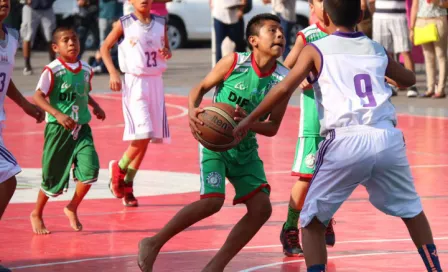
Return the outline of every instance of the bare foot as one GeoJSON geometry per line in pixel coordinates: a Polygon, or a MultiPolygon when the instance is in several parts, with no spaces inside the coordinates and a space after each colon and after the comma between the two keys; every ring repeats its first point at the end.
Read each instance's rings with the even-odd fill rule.
{"type": "Polygon", "coordinates": [[[83,227],[77,216],[77,215],[76,211],[73,211],[71,210],[67,207],[65,207],[64,210],[65,215],[67,216],[70,222],[71,227],[76,231],[81,231],[83,227]]]}
{"type": "Polygon", "coordinates": [[[42,216],[38,215],[33,212],[30,216],[30,219],[32,226],[33,231],[35,234],[42,235],[50,234],[51,232],[45,227],[44,222],[42,216]]]}
{"type": "Polygon", "coordinates": [[[153,266],[153,265],[160,250],[160,248],[156,246],[156,244],[153,238],[143,238],[139,243],[138,261],[138,265],[139,267],[142,272],[152,272],[153,266]]]}

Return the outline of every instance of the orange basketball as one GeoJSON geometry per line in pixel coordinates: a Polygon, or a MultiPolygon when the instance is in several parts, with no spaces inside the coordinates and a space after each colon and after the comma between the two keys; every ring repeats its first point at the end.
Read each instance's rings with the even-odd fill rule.
{"type": "Polygon", "coordinates": [[[233,130],[237,124],[234,120],[235,112],[235,108],[229,104],[221,103],[215,103],[211,106],[205,107],[203,112],[198,115],[198,119],[202,121],[204,125],[198,125],[198,128],[201,132],[201,134],[196,134],[197,138],[202,145],[208,149],[218,152],[222,152],[230,149],[237,145],[238,143],[233,136],[233,130]]]}

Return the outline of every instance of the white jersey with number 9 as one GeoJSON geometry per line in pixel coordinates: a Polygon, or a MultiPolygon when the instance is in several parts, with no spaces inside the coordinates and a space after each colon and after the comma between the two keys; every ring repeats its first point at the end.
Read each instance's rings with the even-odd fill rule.
{"type": "Polygon", "coordinates": [[[322,62],[320,74],[313,86],[316,92],[316,98],[321,126],[321,135],[325,136],[330,130],[340,127],[359,125],[372,125],[388,119],[396,124],[396,114],[395,109],[390,100],[393,91],[385,81],[385,74],[388,64],[388,58],[384,48],[359,32],[347,33],[337,32],[312,44],[320,53],[322,62]]]}

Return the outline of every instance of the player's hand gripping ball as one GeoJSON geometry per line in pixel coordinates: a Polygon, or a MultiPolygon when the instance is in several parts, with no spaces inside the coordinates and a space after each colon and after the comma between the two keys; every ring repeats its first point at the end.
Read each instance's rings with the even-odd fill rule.
{"type": "MultiPolygon", "coordinates": [[[[236,146],[239,142],[233,135],[233,129],[237,126],[237,122],[234,120],[237,115],[235,108],[229,104],[221,103],[214,103],[213,105],[202,109],[198,109],[195,113],[196,117],[192,129],[193,135],[204,147],[212,151],[221,152],[228,150],[236,146]]],[[[190,119],[190,126],[192,126],[191,121],[190,119]]]]}

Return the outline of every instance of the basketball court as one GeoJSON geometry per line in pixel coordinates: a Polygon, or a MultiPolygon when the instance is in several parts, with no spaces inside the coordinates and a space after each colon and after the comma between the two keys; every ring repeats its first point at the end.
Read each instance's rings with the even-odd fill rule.
{"type": "MultiPolygon", "coordinates": [[[[48,203],[44,215],[46,226],[52,233],[46,236],[37,236],[32,233],[29,217],[38,193],[40,182],[44,124],[36,124],[7,99],[6,107],[8,118],[3,134],[6,146],[16,157],[24,171],[18,176],[18,188],[0,224],[0,256],[1,264],[16,271],[81,271],[85,272],[108,271],[139,271],[136,261],[137,245],[141,238],[155,234],[183,206],[199,198],[199,171],[197,143],[190,133],[187,116],[187,100],[186,96],[168,95],[166,99],[172,138],[172,145],[150,145],[147,155],[136,178],[136,192],[141,206],[134,208],[125,208],[118,199],[114,199],[108,189],[108,173],[107,168],[109,160],[119,158],[127,145],[122,141],[123,121],[120,96],[112,94],[94,95],[107,113],[107,119],[103,122],[94,119],[91,124],[102,168],[99,181],[95,184],[80,207],[79,215],[84,227],[83,232],[73,232],[62,210],[72,196],[74,187],[73,182],[66,194],[48,203]]],[[[336,246],[329,250],[329,272],[380,271],[424,271],[424,266],[408,235],[405,227],[401,220],[383,215],[369,204],[365,188],[358,188],[335,216],[336,246]]],[[[226,271],[307,271],[303,258],[284,258],[279,240],[279,232],[286,217],[290,189],[296,178],[290,176],[298,127],[299,111],[297,107],[289,106],[278,135],[272,138],[259,137],[260,151],[272,189],[271,199],[273,206],[273,216],[256,236],[227,267],[226,271]]],[[[442,265],[448,257],[448,180],[447,172],[448,166],[448,118],[399,115],[399,125],[406,137],[407,149],[418,191],[421,195],[424,207],[431,222],[442,265]]],[[[244,205],[232,206],[233,188],[228,183],[226,204],[218,214],[191,227],[170,241],[163,249],[155,264],[154,271],[200,271],[221,246],[232,227],[246,211],[244,205]]]]}

